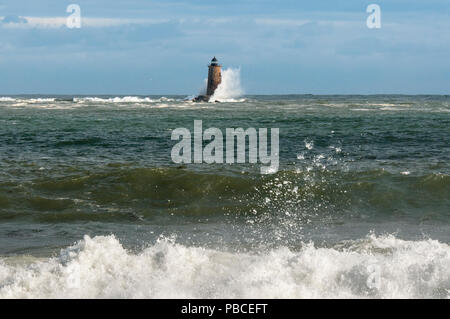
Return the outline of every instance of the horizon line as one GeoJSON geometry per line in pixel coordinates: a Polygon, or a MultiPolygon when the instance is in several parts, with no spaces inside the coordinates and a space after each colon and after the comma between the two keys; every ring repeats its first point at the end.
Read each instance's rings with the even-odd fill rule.
{"type": "MultiPolygon", "coordinates": [[[[415,94],[407,93],[322,93],[318,94],[312,93],[288,93],[254,94],[244,94],[237,97],[260,96],[327,96],[349,96],[353,95],[366,96],[381,96],[385,95],[398,96],[450,96],[450,92],[448,93],[413,93],[415,94]]],[[[170,93],[154,94],[145,94],[119,93],[115,94],[105,93],[80,94],[72,93],[24,93],[4,94],[0,93],[0,97],[23,96],[80,96],[84,97],[99,96],[120,96],[124,97],[129,96],[187,96],[185,97],[196,95],[194,94],[174,94],[170,93]]]]}

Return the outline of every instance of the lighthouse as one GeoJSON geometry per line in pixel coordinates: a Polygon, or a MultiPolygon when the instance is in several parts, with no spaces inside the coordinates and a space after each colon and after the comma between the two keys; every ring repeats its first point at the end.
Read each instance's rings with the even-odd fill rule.
{"type": "Polygon", "coordinates": [[[213,96],[215,91],[218,87],[219,85],[222,81],[221,70],[222,66],[218,63],[218,61],[216,57],[214,57],[208,67],[208,75],[206,95],[202,95],[198,96],[193,100],[196,102],[207,102],[210,100],[211,96],[213,96]]]}
{"type": "Polygon", "coordinates": [[[210,63],[209,68],[208,76],[207,89],[207,95],[210,96],[214,95],[214,93],[217,88],[221,82],[222,78],[221,77],[221,66],[218,62],[218,61],[215,56],[210,63]]]}

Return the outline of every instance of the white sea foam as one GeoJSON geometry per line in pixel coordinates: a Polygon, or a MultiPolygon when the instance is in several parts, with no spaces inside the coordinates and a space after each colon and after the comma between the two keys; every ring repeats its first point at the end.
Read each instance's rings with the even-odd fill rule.
{"type": "Polygon", "coordinates": [[[400,104],[384,103],[371,103],[369,104],[374,106],[389,107],[409,107],[413,105],[410,104],[404,104],[398,105],[400,104]]]}
{"type": "Polygon", "coordinates": [[[312,150],[314,147],[314,141],[310,140],[306,140],[304,141],[305,143],[305,148],[309,149],[307,150],[312,150]]]}
{"type": "MultiPolygon", "coordinates": [[[[153,99],[149,97],[130,96],[118,97],[105,98],[92,96],[94,97],[86,97],[74,98],[74,102],[81,103],[91,102],[104,103],[148,103],[169,102],[177,101],[172,98],[162,97],[153,99]]],[[[57,102],[57,98],[18,98],[4,97],[0,97],[0,102],[20,102],[28,104],[36,104],[53,102],[57,102]]]]}
{"type": "Polygon", "coordinates": [[[21,101],[25,101],[29,103],[39,103],[54,102],[55,100],[55,98],[32,98],[30,99],[24,99],[21,101]]]}
{"type": "Polygon", "coordinates": [[[387,106],[385,107],[380,108],[380,110],[387,111],[409,111],[410,109],[399,107],[398,106],[396,107],[387,106]]]}
{"type": "Polygon", "coordinates": [[[357,111],[366,111],[364,112],[371,111],[375,111],[378,109],[369,109],[359,108],[355,108],[350,110],[357,111]]]}
{"type": "Polygon", "coordinates": [[[0,102],[16,102],[32,104],[45,103],[50,102],[54,102],[55,100],[55,98],[18,98],[4,97],[0,97],[0,102]]]}
{"type": "Polygon", "coordinates": [[[87,236],[77,244],[62,251],[59,257],[35,261],[0,259],[0,298],[216,298],[427,298],[448,298],[450,290],[450,246],[434,240],[408,241],[401,240],[391,235],[379,237],[371,235],[363,239],[331,248],[318,248],[306,243],[298,252],[282,247],[273,250],[250,253],[232,253],[198,247],[188,247],[164,238],[139,253],[132,253],[126,250],[114,236],[91,238],[87,236]]]}
{"type": "Polygon", "coordinates": [[[170,98],[164,97],[154,99],[147,97],[130,96],[126,96],[124,97],[101,98],[99,97],[91,97],[75,98],[74,101],[77,102],[82,103],[87,102],[108,103],[146,103],[169,102],[174,101],[176,100],[170,98]]]}
{"type": "Polygon", "coordinates": [[[7,97],[0,97],[0,102],[13,102],[17,100],[15,98],[7,97]]]}
{"type": "Polygon", "coordinates": [[[236,69],[229,68],[222,71],[222,81],[214,93],[214,94],[209,101],[232,102],[242,102],[246,100],[239,97],[243,96],[243,90],[241,85],[240,72],[240,68],[236,69]]]}

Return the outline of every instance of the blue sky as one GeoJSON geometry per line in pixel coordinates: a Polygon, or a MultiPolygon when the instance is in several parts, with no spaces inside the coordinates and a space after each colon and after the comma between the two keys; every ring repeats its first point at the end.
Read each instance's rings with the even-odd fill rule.
{"type": "Polygon", "coordinates": [[[192,94],[199,92],[207,73],[206,66],[214,54],[225,67],[241,67],[242,86],[247,94],[379,94],[383,93],[424,94],[450,94],[450,0],[379,0],[369,1],[347,0],[287,1],[225,0],[160,1],[50,0],[0,0],[0,95],[19,94],[192,94]],[[81,7],[82,28],[69,30],[66,25],[66,7],[74,2],[81,7]],[[373,2],[381,7],[381,29],[368,29],[366,7],[373,2]]]}

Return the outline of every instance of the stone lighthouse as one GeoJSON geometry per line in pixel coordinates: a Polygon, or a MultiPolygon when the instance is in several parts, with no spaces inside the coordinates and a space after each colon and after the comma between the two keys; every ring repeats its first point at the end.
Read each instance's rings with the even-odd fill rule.
{"type": "Polygon", "coordinates": [[[210,65],[208,66],[209,72],[208,70],[208,75],[207,86],[206,95],[202,95],[198,96],[193,100],[196,102],[208,102],[221,82],[222,81],[221,70],[222,66],[218,63],[218,61],[215,56],[211,61],[210,65]]]}
{"type": "Polygon", "coordinates": [[[214,93],[217,88],[221,82],[222,78],[221,77],[221,65],[218,64],[218,60],[214,57],[211,62],[209,66],[208,78],[207,87],[207,95],[210,96],[214,95],[214,93]]]}

